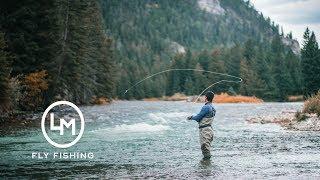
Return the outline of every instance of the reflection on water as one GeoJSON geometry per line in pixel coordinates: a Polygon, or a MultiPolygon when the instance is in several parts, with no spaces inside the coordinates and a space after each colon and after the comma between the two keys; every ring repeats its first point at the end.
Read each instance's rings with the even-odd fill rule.
{"type": "Polygon", "coordinates": [[[211,159],[207,159],[203,158],[204,159],[200,160],[200,164],[201,166],[199,167],[206,169],[212,168],[211,167],[212,163],[211,165],[211,159]]]}
{"type": "Polygon", "coordinates": [[[1,135],[0,140],[0,153],[1,157],[0,170],[1,175],[8,177],[29,177],[33,178],[54,177],[60,177],[79,178],[83,177],[96,178],[147,178],[151,177],[160,178],[217,178],[221,179],[238,177],[239,178],[297,178],[301,177],[316,178],[320,173],[320,138],[318,132],[301,132],[287,131],[274,124],[246,124],[245,118],[256,115],[265,115],[278,113],[282,110],[296,110],[302,107],[302,103],[281,103],[247,104],[220,104],[216,106],[217,114],[214,123],[214,137],[211,160],[202,160],[202,156],[198,142],[198,131],[196,122],[185,121],[185,117],[200,110],[201,104],[181,102],[148,102],[134,101],[128,102],[122,101],[106,106],[93,106],[80,108],[84,114],[86,123],[84,135],[76,145],[67,149],[57,149],[46,142],[39,127],[28,128],[24,132],[1,135]],[[72,159],[68,160],[42,159],[31,159],[31,152],[93,152],[95,157],[89,160],[72,159]]]}

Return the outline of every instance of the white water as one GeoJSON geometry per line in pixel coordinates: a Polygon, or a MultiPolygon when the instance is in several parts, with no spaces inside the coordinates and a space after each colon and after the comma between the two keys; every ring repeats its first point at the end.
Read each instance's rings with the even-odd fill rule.
{"type": "Polygon", "coordinates": [[[134,124],[127,124],[117,125],[113,128],[108,128],[91,131],[94,132],[98,133],[102,133],[104,132],[113,134],[115,133],[119,134],[120,133],[136,133],[151,132],[155,132],[167,130],[171,127],[160,124],[153,125],[145,123],[136,123],[134,124]]]}

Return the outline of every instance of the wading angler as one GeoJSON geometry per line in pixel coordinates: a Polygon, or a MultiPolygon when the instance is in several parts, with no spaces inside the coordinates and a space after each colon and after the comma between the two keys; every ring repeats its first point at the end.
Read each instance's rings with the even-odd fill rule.
{"type": "Polygon", "coordinates": [[[212,101],[214,97],[214,93],[212,91],[208,91],[205,95],[205,104],[202,108],[200,112],[195,116],[190,116],[186,118],[189,120],[194,120],[198,122],[199,126],[199,133],[201,150],[204,157],[204,159],[210,159],[211,157],[210,148],[211,150],[211,143],[213,140],[213,135],[212,124],[216,111],[212,105],[212,101]]]}

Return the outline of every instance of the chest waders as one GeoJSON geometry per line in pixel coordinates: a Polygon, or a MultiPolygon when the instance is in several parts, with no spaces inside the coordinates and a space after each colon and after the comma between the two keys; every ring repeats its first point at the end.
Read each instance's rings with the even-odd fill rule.
{"type": "Polygon", "coordinates": [[[199,123],[199,133],[201,149],[202,153],[205,159],[206,158],[210,158],[211,156],[210,150],[211,148],[211,143],[213,140],[213,130],[211,126],[213,121],[214,117],[204,117],[199,123]]]}

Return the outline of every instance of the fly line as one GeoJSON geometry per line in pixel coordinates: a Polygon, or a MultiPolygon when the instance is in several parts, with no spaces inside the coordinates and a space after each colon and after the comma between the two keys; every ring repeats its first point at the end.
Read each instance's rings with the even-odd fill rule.
{"type": "Polygon", "coordinates": [[[212,84],[211,84],[207,87],[199,94],[194,102],[197,102],[198,100],[205,91],[214,86],[218,84],[225,83],[240,83],[243,81],[242,78],[235,76],[229,74],[216,72],[212,71],[197,69],[166,69],[168,70],[164,70],[145,77],[139,81],[138,81],[125,90],[124,94],[125,94],[133,88],[137,86],[143,82],[143,81],[148,80],[148,79],[161,74],[173,71],[191,71],[208,73],[217,75],[227,77],[234,79],[233,80],[229,80],[225,79],[218,81],[212,84]]]}

